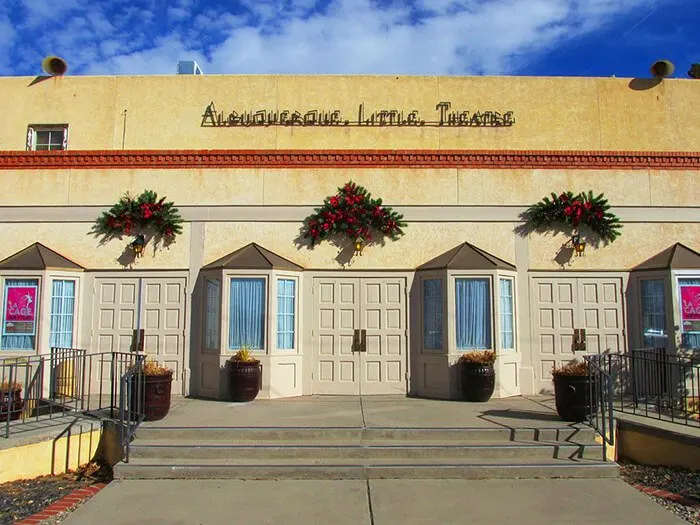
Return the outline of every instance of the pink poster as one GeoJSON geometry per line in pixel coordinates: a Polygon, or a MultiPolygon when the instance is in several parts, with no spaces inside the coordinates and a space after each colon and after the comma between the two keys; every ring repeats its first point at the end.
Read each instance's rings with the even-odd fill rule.
{"type": "Polygon", "coordinates": [[[693,285],[691,286],[681,286],[680,291],[681,295],[682,309],[681,315],[683,321],[700,321],[700,286],[693,285]]]}
{"type": "Polygon", "coordinates": [[[29,335],[34,334],[35,330],[37,286],[8,286],[6,290],[3,333],[8,334],[24,334],[29,335]]]}

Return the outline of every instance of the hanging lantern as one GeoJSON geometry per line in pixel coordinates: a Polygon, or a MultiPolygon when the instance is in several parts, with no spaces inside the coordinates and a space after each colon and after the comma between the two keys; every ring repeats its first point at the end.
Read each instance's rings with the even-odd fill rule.
{"type": "Polygon", "coordinates": [[[571,241],[572,245],[577,256],[581,257],[584,253],[586,245],[586,241],[578,234],[573,234],[571,241]]]}
{"type": "Polygon", "coordinates": [[[146,243],[145,238],[143,234],[139,234],[129,245],[136,257],[141,257],[144,251],[146,243]]]}
{"type": "Polygon", "coordinates": [[[357,238],[355,239],[354,244],[354,255],[362,255],[363,246],[363,242],[362,238],[357,238]]]}

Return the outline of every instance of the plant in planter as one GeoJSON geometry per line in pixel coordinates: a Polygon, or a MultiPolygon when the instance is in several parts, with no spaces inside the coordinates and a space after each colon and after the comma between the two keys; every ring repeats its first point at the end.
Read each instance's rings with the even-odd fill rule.
{"type": "Polygon", "coordinates": [[[494,365],[496,357],[495,351],[486,350],[488,351],[472,351],[464,353],[460,358],[461,370],[461,381],[462,393],[465,400],[475,402],[485,402],[489,400],[493,393],[495,385],[495,376],[494,365]]]}
{"type": "Polygon", "coordinates": [[[3,381],[0,385],[0,422],[6,422],[8,419],[12,421],[19,419],[21,413],[23,409],[24,404],[21,398],[22,385],[16,382],[3,381]]]}
{"type": "Polygon", "coordinates": [[[143,370],[144,378],[144,412],[146,421],[154,421],[162,419],[168,414],[170,406],[172,378],[173,371],[154,360],[147,360],[144,364],[143,370]]]}
{"type": "Polygon", "coordinates": [[[552,372],[555,394],[556,409],[560,417],[565,421],[578,422],[584,421],[592,414],[597,412],[596,382],[589,377],[588,364],[584,362],[571,362],[559,368],[554,368],[552,372]]]}
{"type": "Polygon", "coordinates": [[[232,401],[241,402],[253,401],[261,388],[262,374],[262,368],[259,360],[255,359],[247,347],[243,347],[228,361],[229,373],[229,394],[232,401]]]}

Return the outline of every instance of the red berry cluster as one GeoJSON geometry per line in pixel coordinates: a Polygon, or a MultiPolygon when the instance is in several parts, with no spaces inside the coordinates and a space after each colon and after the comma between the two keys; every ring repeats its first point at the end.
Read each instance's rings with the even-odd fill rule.
{"type": "Polygon", "coordinates": [[[103,213],[97,221],[97,232],[110,237],[120,237],[124,235],[129,235],[150,229],[154,234],[162,237],[166,244],[174,241],[175,236],[182,231],[182,218],[172,202],[165,202],[165,197],[159,199],[155,192],[147,190],[137,197],[126,195],[108,211],[103,213]]]}
{"type": "Polygon", "coordinates": [[[573,226],[576,227],[582,222],[587,223],[594,219],[601,220],[604,215],[603,209],[589,201],[583,201],[578,198],[573,198],[571,201],[570,198],[566,193],[562,193],[559,197],[559,199],[563,205],[563,212],[565,216],[569,218],[573,226]]]}
{"type": "Polygon", "coordinates": [[[406,226],[402,216],[383,205],[381,199],[372,199],[371,195],[362,187],[350,181],[338,190],[337,194],[326,199],[323,206],[316,209],[314,214],[308,217],[306,221],[304,236],[312,238],[312,244],[336,234],[343,234],[354,240],[361,239],[367,241],[372,240],[372,231],[377,232],[390,237],[393,241],[403,234],[402,228],[406,226]]]}

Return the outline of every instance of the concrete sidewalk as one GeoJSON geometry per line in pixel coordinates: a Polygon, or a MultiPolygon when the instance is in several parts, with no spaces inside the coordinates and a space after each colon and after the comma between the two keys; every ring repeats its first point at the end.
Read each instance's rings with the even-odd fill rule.
{"type": "Polygon", "coordinates": [[[592,523],[604,525],[681,525],[685,522],[618,479],[482,480],[388,480],[309,481],[170,480],[115,481],[69,516],[63,523],[67,525],[124,525],[137,523],[179,525],[214,525],[218,524],[275,525],[409,525],[413,524],[528,525],[588,525],[592,523]]]}

